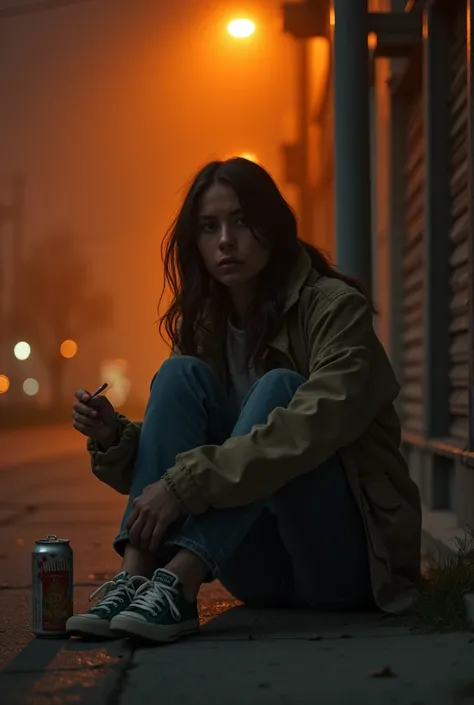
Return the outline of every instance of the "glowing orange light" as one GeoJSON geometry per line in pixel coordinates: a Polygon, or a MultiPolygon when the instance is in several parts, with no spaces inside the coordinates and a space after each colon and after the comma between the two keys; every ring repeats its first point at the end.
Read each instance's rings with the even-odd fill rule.
{"type": "Polygon", "coordinates": [[[368,37],[368,50],[373,51],[377,48],[378,40],[377,34],[374,32],[369,32],[368,37]]]}
{"type": "Polygon", "coordinates": [[[7,376],[2,374],[1,376],[0,374],[0,394],[4,394],[5,393],[9,390],[10,386],[10,382],[8,377],[7,376]]]}
{"type": "Polygon", "coordinates": [[[242,152],[240,153],[228,153],[225,157],[226,160],[238,157],[246,159],[253,162],[258,163],[258,158],[256,154],[252,152],[242,152]]]}
{"type": "Polygon", "coordinates": [[[251,152],[244,152],[238,155],[238,156],[253,162],[258,163],[258,159],[256,154],[251,152]]]}
{"type": "Polygon", "coordinates": [[[252,35],[255,31],[255,23],[249,19],[240,18],[232,21],[227,25],[227,30],[230,35],[235,38],[246,38],[252,35]]]}
{"type": "Polygon", "coordinates": [[[68,359],[72,358],[76,355],[78,350],[78,346],[76,342],[68,339],[62,342],[60,348],[60,352],[63,357],[68,359]]]}

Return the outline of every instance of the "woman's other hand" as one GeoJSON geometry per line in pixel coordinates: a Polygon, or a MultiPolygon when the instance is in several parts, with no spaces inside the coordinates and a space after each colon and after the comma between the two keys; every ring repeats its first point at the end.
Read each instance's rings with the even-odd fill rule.
{"type": "Polygon", "coordinates": [[[136,498],[133,503],[133,510],[126,524],[128,530],[131,543],[144,551],[151,552],[157,552],[164,534],[168,528],[182,513],[179,503],[173,494],[167,490],[163,482],[159,481],[144,488],[142,495],[136,498]]]}
{"type": "Polygon", "coordinates": [[[104,451],[117,444],[119,439],[119,428],[114,408],[107,397],[100,395],[91,399],[91,395],[85,390],[80,389],[75,392],[76,402],[73,408],[73,425],[76,430],[95,441],[100,447],[104,451]]]}

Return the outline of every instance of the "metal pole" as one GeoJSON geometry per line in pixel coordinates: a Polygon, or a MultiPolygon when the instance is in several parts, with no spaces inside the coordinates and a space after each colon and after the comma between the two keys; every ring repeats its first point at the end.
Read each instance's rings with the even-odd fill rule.
{"type": "Polygon", "coordinates": [[[372,287],[371,220],[369,89],[369,72],[367,18],[367,0],[334,0],[335,21],[334,34],[334,89],[335,111],[335,194],[336,216],[336,261],[343,271],[358,278],[371,293],[372,287]]]}
{"type": "Polygon", "coordinates": [[[474,81],[473,77],[474,61],[473,36],[474,32],[474,11],[473,0],[468,0],[467,7],[467,58],[468,94],[468,135],[469,173],[468,177],[470,198],[468,204],[469,219],[468,221],[470,229],[469,238],[469,333],[470,337],[469,372],[469,450],[474,450],[474,357],[473,353],[474,335],[474,216],[474,100],[474,81]]]}
{"type": "Polygon", "coordinates": [[[309,97],[308,93],[309,82],[308,43],[305,39],[296,40],[297,64],[297,75],[298,93],[297,97],[298,111],[298,136],[299,150],[298,199],[299,229],[301,238],[310,242],[312,238],[312,206],[309,185],[309,175],[308,154],[309,148],[308,139],[309,117],[309,97]]]}

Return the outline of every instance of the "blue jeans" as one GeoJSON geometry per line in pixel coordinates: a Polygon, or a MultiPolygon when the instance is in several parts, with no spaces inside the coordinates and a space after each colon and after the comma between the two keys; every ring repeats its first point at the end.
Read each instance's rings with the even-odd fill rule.
{"type": "MultiPolygon", "coordinates": [[[[362,518],[347,482],[339,457],[335,455],[317,468],[289,482],[271,496],[245,506],[222,509],[210,509],[202,515],[188,516],[175,523],[167,533],[164,550],[176,551],[179,546],[195,552],[209,568],[210,579],[218,577],[223,585],[238,599],[251,606],[306,606],[322,610],[363,608],[372,602],[366,541],[362,518]]],[[[230,436],[245,435],[255,425],[265,423],[273,408],[287,406],[304,378],[293,371],[282,369],[271,370],[255,383],[244,401],[238,419],[222,385],[209,367],[196,358],[183,356],[167,360],[154,377],[143,423],[129,500],[114,547],[122,556],[127,540],[126,521],[131,511],[133,500],[142,493],[144,487],[159,480],[174,463],[177,454],[205,444],[221,444],[230,436]]]]}

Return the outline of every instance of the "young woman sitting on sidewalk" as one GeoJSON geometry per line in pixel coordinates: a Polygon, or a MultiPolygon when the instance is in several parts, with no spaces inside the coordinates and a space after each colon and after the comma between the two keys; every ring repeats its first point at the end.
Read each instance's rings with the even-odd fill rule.
{"type": "Polygon", "coordinates": [[[77,391],[73,426],[87,437],[94,475],[130,498],[114,546],[123,559],[121,572],[103,587],[102,598],[86,613],[73,616],[67,626],[69,634],[102,636],[125,635],[161,643],[198,630],[197,594],[202,583],[217,578],[234,596],[250,606],[313,608],[317,610],[355,610],[376,607],[394,613],[409,606],[419,572],[421,513],[418,492],[400,452],[400,423],[393,406],[400,389],[381,343],[373,330],[373,307],[357,282],[335,270],[318,250],[298,239],[295,217],[268,173],[253,162],[238,158],[208,164],[194,179],[170,233],[164,258],[165,274],[174,298],[162,321],[174,352],[155,374],[143,423],[135,423],[116,413],[105,397],[90,398],[86,391],[77,391]]]}

